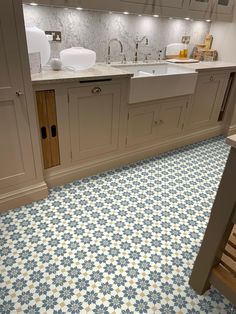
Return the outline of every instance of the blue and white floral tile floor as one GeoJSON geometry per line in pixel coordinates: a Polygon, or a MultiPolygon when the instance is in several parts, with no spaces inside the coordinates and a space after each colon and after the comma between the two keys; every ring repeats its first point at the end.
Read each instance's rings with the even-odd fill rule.
{"type": "Polygon", "coordinates": [[[0,313],[93,313],[97,314],[116,313],[161,313],[165,314],[198,313],[236,313],[236,309],[213,288],[203,296],[198,296],[187,284],[208,220],[211,208],[230,148],[224,144],[223,138],[218,137],[121,168],[71,183],[51,190],[48,199],[10,211],[0,216],[0,244],[1,248],[0,281],[0,313]]]}

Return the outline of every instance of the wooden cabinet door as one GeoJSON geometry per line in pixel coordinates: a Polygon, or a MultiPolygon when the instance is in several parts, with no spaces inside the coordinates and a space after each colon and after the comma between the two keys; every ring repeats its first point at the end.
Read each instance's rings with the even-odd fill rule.
{"type": "Polygon", "coordinates": [[[12,1],[4,1],[0,6],[0,93],[0,189],[19,184],[35,177],[35,172],[31,140],[26,102],[24,94],[24,87],[21,69],[21,62],[18,50],[16,31],[16,27],[14,18],[12,1]]]}
{"type": "Polygon", "coordinates": [[[218,118],[223,101],[227,86],[229,78],[229,73],[217,74],[212,74],[200,74],[198,80],[195,93],[193,97],[189,108],[187,129],[201,129],[205,127],[217,125],[218,118]]]}
{"type": "Polygon", "coordinates": [[[80,159],[91,158],[96,158],[98,156],[118,149],[119,120],[120,104],[120,86],[117,84],[111,84],[109,85],[103,85],[75,88],[69,89],[69,108],[70,130],[72,161],[76,161],[80,159]]]}
{"type": "Polygon", "coordinates": [[[168,101],[161,103],[160,112],[159,110],[158,119],[157,137],[159,138],[163,138],[172,136],[177,135],[182,131],[183,127],[184,116],[185,114],[187,103],[187,99],[185,98],[181,98],[177,99],[169,100],[168,101]]]}
{"type": "Polygon", "coordinates": [[[130,146],[143,143],[154,140],[156,137],[157,115],[159,106],[154,104],[155,105],[144,104],[134,108],[129,109],[128,119],[127,140],[127,146],[130,146]]]}
{"type": "Polygon", "coordinates": [[[44,165],[45,169],[51,168],[59,165],[60,163],[59,141],[58,136],[57,120],[56,103],[55,94],[55,90],[45,90],[41,91],[36,91],[36,97],[38,113],[39,123],[40,128],[42,149],[44,165]]]}

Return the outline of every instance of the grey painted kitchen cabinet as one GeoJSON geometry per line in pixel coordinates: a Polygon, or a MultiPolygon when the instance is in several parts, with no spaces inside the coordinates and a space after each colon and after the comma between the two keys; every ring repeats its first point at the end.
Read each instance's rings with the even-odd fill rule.
{"type": "Polygon", "coordinates": [[[31,201],[39,199],[47,195],[47,188],[43,178],[40,155],[36,119],[36,113],[34,107],[32,88],[31,86],[25,35],[23,17],[21,7],[21,1],[2,1],[0,4],[0,109],[0,211],[27,203],[31,201]]]}
{"type": "MultiPolygon", "coordinates": [[[[152,15],[159,15],[165,17],[183,18],[187,17],[195,19],[201,19],[205,20],[208,19],[215,20],[232,21],[232,13],[234,2],[234,0],[162,0],[155,0],[157,1],[149,0],[98,0],[100,1],[89,0],[38,0],[37,3],[44,5],[50,5],[66,7],[80,7],[91,10],[102,10],[107,11],[122,12],[126,11],[130,13],[152,15]]],[[[24,0],[23,3],[30,3],[32,0],[24,0]]]]}
{"type": "Polygon", "coordinates": [[[222,105],[226,90],[229,79],[230,73],[226,72],[220,73],[213,72],[205,74],[203,73],[199,75],[195,93],[192,97],[189,108],[188,112],[188,116],[186,125],[186,129],[190,130],[201,129],[217,125],[220,111],[222,105]]]}
{"type": "Polygon", "coordinates": [[[150,145],[151,141],[160,140],[166,138],[170,138],[177,135],[182,132],[183,127],[184,117],[188,101],[188,97],[175,97],[175,98],[159,101],[139,104],[138,106],[130,105],[128,117],[127,138],[127,146],[137,145],[137,144],[150,145]]]}
{"type": "Polygon", "coordinates": [[[68,90],[69,100],[69,114],[70,128],[71,150],[71,154],[72,162],[83,159],[92,158],[96,159],[99,156],[114,151],[118,149],[119,122],[120,100],[120,88],[119,84],[98,85],[84,87],[72,88],[68,90]]]}

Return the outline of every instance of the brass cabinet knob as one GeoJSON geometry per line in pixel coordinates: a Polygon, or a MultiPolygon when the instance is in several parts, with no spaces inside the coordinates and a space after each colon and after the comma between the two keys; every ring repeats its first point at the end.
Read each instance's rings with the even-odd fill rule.
{"type": "Polygon", "coordinates": [[[94,87],[92,90],[92,94],[100,94],[102,90],[101,89],[100,87],[94,87]]]}

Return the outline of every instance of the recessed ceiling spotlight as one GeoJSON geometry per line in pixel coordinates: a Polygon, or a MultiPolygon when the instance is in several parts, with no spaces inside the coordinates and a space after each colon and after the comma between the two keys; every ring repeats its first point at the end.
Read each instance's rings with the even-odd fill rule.
{"type": "Polygon", "coordinates": [[[206,22],[208,22],[208,23],[212,21],[209,19],[207,19],[206,22]]]}
{"type": "Polygon", "coordinates": [[[129,13],[130,12],[125,12],[127,11],[123,12],[123,14],[128,15],[129,13]]]}
{"type": "Polygon", "coordinates": [[[189,17],[185,17],[185,20],[190,20],[190,18],[189,17]]]}
{"type": "Polygon", "coordinates": [[[29,4],[32,6],[38,6],[38,4],[33,2],[29,4]]]}
{"type": "Polygon", "coordinates": [[[80,7],[77,7],[76,9],[81,11],[82,10],[84,9],[80,7]]]}
{"type": "Polygon", "coordinates": [[[153,17],[157,18],[158,17],[160,16],[158,15],[153,15],[153,17]]]}

